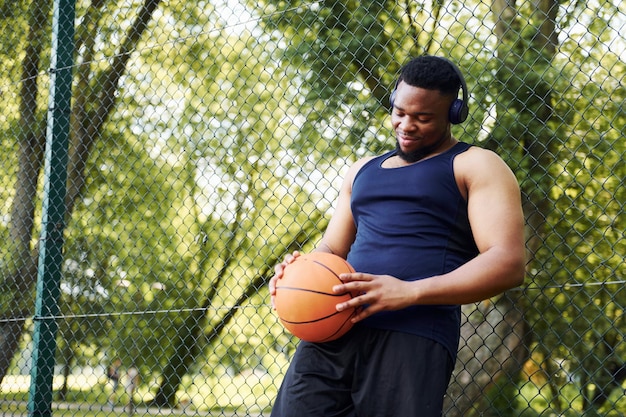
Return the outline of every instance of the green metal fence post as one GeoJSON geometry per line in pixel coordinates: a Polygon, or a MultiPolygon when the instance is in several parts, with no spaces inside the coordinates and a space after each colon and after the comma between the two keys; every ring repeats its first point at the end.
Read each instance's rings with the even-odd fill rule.
{"type": "Polygon", "coordinates": [[[46,144],[45,177],[42,217],[42,229],[39,250],[39,264],[35,310],[31,378],[28,406],[28,415],[34,417],[51,417],[52,387],[55,358],[57,325],[56,318],[59,312],[58,301],[60,290],[60,284],[64,225],[67,166],[70,119],[72,74],[74,43],[75,0],[54,0],[54,17],[53,15],[51,78],[46,144]]]}

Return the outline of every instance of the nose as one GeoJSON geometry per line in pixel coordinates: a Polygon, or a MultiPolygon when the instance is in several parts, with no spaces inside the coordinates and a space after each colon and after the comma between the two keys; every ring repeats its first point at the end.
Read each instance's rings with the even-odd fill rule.
{"type": "Polygon", "coordinates": [[[406,116],[404,116],[399,120],[398,127],[401,131],[406,132],[411,132],[415,130],[416,126],[413,122],[410,117],[406,116]]]}

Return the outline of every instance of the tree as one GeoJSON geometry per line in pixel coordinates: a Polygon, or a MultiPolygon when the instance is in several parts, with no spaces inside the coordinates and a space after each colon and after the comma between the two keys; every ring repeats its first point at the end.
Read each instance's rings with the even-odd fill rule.
{"type": "MultiPolygon", "coordinates": [[[[578,72],[568,62],[594,61],[592,57],[575,57],[576,52],[570,51],[559,57],[568,47],[559,44],[557,25],[565,32],[579,20],[586,21],[585,9],[578,4],[568,8],[569,13],[559,17],[560,3],[551,1],[519,2],[493,1],[492,9],[499,41],[497,51],[496,112],[499,120],[489,141],[511,157],[512,164],[524,168],[519,176],[522,187],[527,224],[528,272],[534,286],[565,285],[573,280],[580,281],[587,270],[601,272],[599,279],[618,267],[613,261],[616,241],[611,233],[596,220],[592,223],[584,221],[583,208],[572,210],[572,205],[587,207],[594,190],[599,191],[600,185],[586,179],[575,151],[590,140],[564,128],[566,124],[561,115],[573,115],[569,109],[576,108],[578,115],[590,116],[587,108],[577,106],[560,92],[577,87],[573,73],[578,72]],[[606,262],[607,271],[590,265],[576,254],[586,246],[581,239],[571,239],[572,227],[575,233],[601,233],[596,241],[610,240],[614,243],[597,256],[606,262]],[[575,178],[576,188],[586,189],[585,193],[571,193],[571,178],[575,178]],[[572,195],[580,196],[573,205],[572,195]]],[[[520,306],[525,309],[531,332],[526,339],[526,346],[548,376],[546,383],[550,390],[548,401],[555,411],[563,412],[561,391],[568,379],[560,370],[563,359],[575,355],[583,383],[584,411],[593,403],[600,404],[608,397],[607,393],[621,383],[623,361],[619,360],[619,336],[612,330],[618,320],[611,307],[616,297],[607,292],[584,291],[568,297],[561,288],[555,287],[543,293],[530,291],[520,306]],[[596,334],[588,329],[598,326],[604,329],[604,333],[596,334]],[[589,386],[601,387],[594,394],[587,391],[589,386]],[[582,322],[567,317],[586,317],[582,322]],[[589,340],[584,344],[579,341],[581,337],[589,340]]],[[[612,92],[611,86],[617,79],[601,71],[596,81],[585,86],[587,93],[576,92],[573,97],[604,97],[602,83],[612,92]]],[[[608,127],[606,136],[598,141],[591,139],[597,146],[585,159],[595,154],[611,156],[618,133],[608,127]]],[[[616,112],[610,104],[601,106],[606,112],[594,119],[607,124],[616,112]]],[[[604,53],[607,69],[620,60],[600,48],[588,48],[599,55],[604,53]]],[[[597,16],[612,15],[613,5],[607,3],[597,8],[597,16]]],[[[588,25],[591,30],[609,37],[605,19],[598,26],[588,25]]],[[[602,175],[600,182],[614,182],[613,175],[619,176],[619,170],[602,175]]],[[[599,197],[604,201],[621,198],[617,194],[599,197]]],[[[605,103],[620,102],[616,96],[605,103]]],[[[593,219],[601,218],[602,214],[594,212],[593,219]]]]}
{"type": "MultiPolygon", "coordinates": [[[[552,70],[551,65],[557,46],[556,25],[557,2],[541,1],[534,4],[495,0],[490,6],[495,25],[494,32],[499,40],[495,48],[495,60],[491,65],[495,70],[494,89],[489,100],[493,105],[497,121],[484,146],[498,151],[512,167],[524,167],[523,177],[532,179],[521,184],[527,229],[527,246],[530,263],[535,252],[542,241],[541,237],[545,226],[545,219],[550,207],[549,200],[545,198],[551,185],[550,169],[551,157],[559,144],[552,128],[552,86],[545,75],[552,70]]],[[[525,316],[526,300],[513,290],[499,300],[506,303],[502,323],[510,322],[510,334],[502,335],[502,347],[494,345],[488,349],[505,355],[497,366],[490,365],[491,360],[486,358],[478,361],[479,369],[472,370],[473,377],[460,384],[452,383],[453,389],[459,385],[469,384],[459,393],[469,401],[454,401],[456,411],[450,415],[467,415],[471,409],[482,415],[493,407],[494,398],[474,404],[488,393],[490,386],[499,392],[496,396],[514,392],[523,364],[529,357],[531,339],[525,316]],[[510,338],[516,341],[512,347],[507,346],[510,338]],[[491,368],[483,377],[487,367],[491,368]],[[506,349],[510,352],[507,358],[506,349]]],[[[468,372],[467,366],[472,367],[471,354],[456,368],[463,373],[468,372]]],[[[499,411],[515,414],[515,403],[507,400],[499,411]]]]}
{"type": "MultiPolygon", "coordinates": [[[[35,231],[36,178],[40,176],[43,160],[45,113],[42,109],[37,82],[41,73],[41,60],[47,26],[43,24],[49,15],[49,3],[44,7],[38,2],[31,2],[29,12],[29,28],[28,41],[22,65],[23,69],[20,112],[23,127],[20,139],[18,179],[16,183],[9,232],[13,244],[9,257],[15,262],[8,266],[3,284],[14,294],[13,311],[9,312],[9,319],[27,317],[32,302],[31,293],[36,277],[37,260],[36,249],[31,248],[32,237],[35,231]]],[[[161,0],[145,0],[128,29],[110,66],[104,69],[84,65],[76,76],[77,87],[80,92],[72,107],[72,123],[69,156],[66,208],[67,218],[71,216],[74,205],[84,187],[85,164],[105,122],[113,110],[119,81],[123,74],[133,51],[147,27],[153,12],[161,0]]],[[[93,31],[97,28],[98,17],[106,5],[105,0],[96,0],[84,11],[83,22],[77,29],[76,49],[79,53],[78,60],[90,61],[94,54],[95,38],[93,31]]],[[[3,332],[0,341],[0,380],[4,378],[23,331],[21,320],[2,321],[3,332]]]]}
{"type": "MultiPolygon", "coordinates": [[[[184,376],[198,368],[197,361],[213,346],[215,350],[231,352],[242,347],[218,338],[226,332],[238,332],[227,325],[237,319],[242,306],[259,293],[271,276],[273,265],[288,251],[300,249],[319,236],[319,226],[323,221],[328,202],[295,204],[308,194],[298,182],[306,183],[307,178],[296,178],[303,174],[285,166],[280,155],[291,138],[288,133],[290,121],[285,120],[286,112],[281,106],[288,108],[287,100],[268,92],[282,90],[280,71],[275,65],[273,47],[245,32],[236,36],[225,34],[217,47],[205,45],[212,57],[211,65],[199,66],[202,54],[182,53],[184,65],[195,69],[193,80],[204,80],[190,90],[186,99],[191,105],[186,107],[181,118],[185,126],[193,126],[191,135],[181,135],[182,141],[170,148],[182,150],[179,160],[186,160],[195,177],[207,176],[219,185],[213,188],[201,185],[198,180],[190,181],[188,189],[197,205],[195,215],[202,242],[199,246],[188,248],[196,266],[193,270],[193,281],[199,283],[197,292],[188,299],[187,306],[191,311],[185,314],[172,339],[172,349],[165,358],[159,387],[152,404],[160,406],[176,405],[176,394],[184,376]],[[206,214],[205,203],[219,201],[206,214]],[[286,185],[296,179],[296,185],[286,185]],[[259,94],[260,83],[265,87],[259,94]],[[228,45],[236,45],[229,52],[228,45]],[[285,176],[277,175],[283,169],[285,176]]],[[[179,52],[188,49],[201,50],[204,45],[196,42],[187,46],[179,46],[179,52]]],[[[233,364],[234,358],[223,355],[218,361],[233,364]]],[[[258,352],[263,346],[256,345],[252,348],[258,352]]]]}

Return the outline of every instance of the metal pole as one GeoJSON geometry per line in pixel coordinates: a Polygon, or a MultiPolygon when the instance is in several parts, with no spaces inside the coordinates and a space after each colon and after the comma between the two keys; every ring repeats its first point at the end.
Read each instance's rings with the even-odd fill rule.
{"type": "Polygon", "coordinates": [[[55,359],[57,324],[56,317],[59,313],[58,300],[60,292],[60,286],[64,225],[66,184],[71,102],[71,93],[74,40],[75,0],[54,0],[54,5],[50,78],[50,91],[46,139],[44,192],[42,214],[42,228],[39,246],[38,273],[36,291],[31,378],[28,406],[28,415],[34,417],[52,417],[52,387],[55,359]]]}

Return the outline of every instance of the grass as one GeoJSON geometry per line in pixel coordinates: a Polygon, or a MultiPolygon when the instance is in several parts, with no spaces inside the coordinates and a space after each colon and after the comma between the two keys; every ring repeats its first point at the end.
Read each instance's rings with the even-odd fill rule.
{"type": "MultiPolygon", "coordinates": [[[[269,404],[276,392],[272,384],[271,376],[251,373],[231,377],[226,375],[206,377],[187,378],[178,396],[180,406],[176,408],[148,408],[141,404],[150,401],[155,394],[143,385],[134,397],[137,408],[136,416],[147,415],[181,416],[200,415],[206,416],[217,415],[221,416],[234,415],[248,415],[260,415],[269,408],[269,404]]],[[[111,385],[102,377],[76,375],[68,378],[68,390],[65,401],[58,401],[56,392],[61,387],[62,379],[56,376],[53,385],[55,391],[52,408],[54,417],[66,416],[81,417],[126,416],[123,406],[129,401],[121,386],[118,392],[118,400],[114,412],[107,403],[111,390],[111,385]]],[[[8,417],[26,417],[28,413],[27,407],[30,376],[7,375],[0,387],[0,415],[8,417]]]]}
{"type": "MultiPolygon", "coordinates": [[[[193,378],[185,377],[177,397],[181,407],[173,409],[165,408],[148,408],[139,404],[136,416],[149,415],[160,415],[173,417],[259,415],[269,410],[271,401],[276,395],[276,385],[281,381],[274,381],[269,374],[249,372],[233,376],[226,374],[199,375],[193,378]]],[[[74,375],[68,381],[69,390],[65,402],[55,401],[53,405],[53,417],[100,417],[127,416],[120,404],[113,412],[107,404],[111,388],[104,377],[74,375]]],[[[520,409],[516,415],[523,417],[550,417],[554,416],[579,417],[583,415],[580,393],[572,383],[561,389],[560,398],[564,409],[560,412],[551,410],[547,400],[549,393],[528,382],[522,386],[519,392],[520,397],[518,405],[520,409]]],[[[0,387],[0,415],[6,417],[26,417],[30,376],[7,375],[0,387]]],[[[603,408],[594,412],[593,416],[614,417],[622,417],[626,415],[626,397],[621,390],[616,389],[603,408]]],[[[136,397],[137,403],[149,401],[155,394],[143,385],[136,397]]],[[[119,403],[124,405],[128,399],[121,388],[119,394],[119,403]]],[[[56,391],[60,388],[63,379],[56,378],[53,385],[56,391]]]]}

